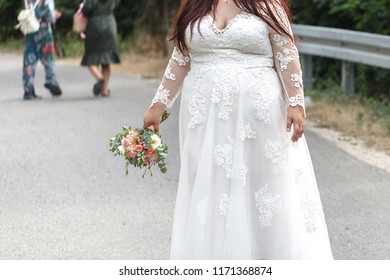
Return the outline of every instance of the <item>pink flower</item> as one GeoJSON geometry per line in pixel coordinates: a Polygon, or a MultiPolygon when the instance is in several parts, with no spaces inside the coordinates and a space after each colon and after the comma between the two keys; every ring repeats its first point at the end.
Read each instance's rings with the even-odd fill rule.
{"type": "Polygon", "coordinates": [[[142,150],[144,149],[142,145],[136,145],[135,150],[138,152],[144,151],[142,150]]]}
{"type": "Polygon", "coordinates": [[[122,145],[122,146],[126,147],[130,144],[129,143],[126,139],[122,139],[121,143],[122,145]]]}
{"type": "Polygon", "coordinates": [[[135,152],[135,146],[133,145],[128,145],[126,148],[127,151],[131,152],[135,152]]]}
{"type": "Polygon", "coordinates": [[[131,131],[130,130],[128,134],[125,138],[127,142],[128,140],[129,145],[137,145],[138,143],[138,133],[137,133],[132,130],[131,131]]]}
{"type": "Polygon", "coordinates": [[[147,149],[146,152],[147,155],[150,155],[154,153],[154,150],[150,149],[147,149]]]}
{"type": "Polygon", "coordinates": [[[150,162],[149,158],[144,158],[143,162],[144,164],[148,164],[150,162]]]}

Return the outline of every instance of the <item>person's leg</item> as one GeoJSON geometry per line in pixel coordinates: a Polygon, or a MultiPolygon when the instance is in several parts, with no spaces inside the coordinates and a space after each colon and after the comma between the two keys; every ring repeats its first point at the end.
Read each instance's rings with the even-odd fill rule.
{"type": "Polygon", "coordinates": [[[102,93],[102,91],[104,84],[104,78],[100,70],[98,65],[89,65],[88,68],[91,73],[94,77],[96,81],[96,82],[93,87],[93,93],[96,97],[97,96],[102,93]]]}
{"type": "Polygon", "coordinates": [[[108,86],[110,78],[111,70],[110,64],[103,64],[102,67],[102,71],[103,75],[104,83],[102,90],[102,94],[103,96],[107,96],[109,95],[109,91],[108,86]]]}
{"type": "Polygon", "coordinates": [[[24,41],[25,39],[25,48],[23,60],[23,77],[24,99],[27,100],[35,99],[40,97],[35,95],[34,82],[36,69],[38,58],[37,51],[34,38],[34,35],[26,35],[24,41]]]}
{"type": "Polygon", "coordinates": [[[99,80],[103,80],[103,77],[98,65],[89,65],[88,68],[91,73],[95,79],[97,83],[99,80]]]}
{"type": "Polygon", "coordinates": [[[54,58],[55,52],[54,41],[52,31],[49,26],[40,31],[42,33],[37,40],[39,55],[41,61],[44,66],[45,72],[45,82],[44,86],[50,91],[53,96],[58,96],[62,94],[59,84],[57,80],[54,68],[54,58]]]}

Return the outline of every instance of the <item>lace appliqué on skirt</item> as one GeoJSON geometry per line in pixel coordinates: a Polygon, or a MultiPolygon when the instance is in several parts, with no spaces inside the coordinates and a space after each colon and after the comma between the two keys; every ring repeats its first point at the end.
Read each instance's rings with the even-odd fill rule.
{"type": "Polygon", "coordinates": [[[242,164],[239,170],[238,174],[238,178],[239,184],[241,188],[245,188],[246,186],[246,176],[248,172],[248,169],[246,165],[242,164]]]}
{"type": "Polygon", "coordinates": [[[217,166],[221,166],[225,169],[226,173],[226,178],[231,180],[232,176],[233,162],[234,141],[231,137],[228,137],[229,143],[227,144],[221,145],[217,145],[215,149],[215,162],[217,166]]]}
{"type": "Polygon", "coordinates": [[[264,154],[265,158],[270,160],[272,162],[273,166],[273,172],[277,174],[281,174],[286,167],[287,163],[287,156],[289,144],[289,139],[286,137],[280,137],[280,139],[273,141],[267,140],[265,144],[264,154]]]}
{"type": "Polygon", "coordinates": [[[264,77],[261,73],[255,73],[255,81],[252,87],[252,96],[254,100],[255,112],[255,118],[264,121],[265,125],[270,125],[271,121],[269,112],[272,107],[274,101],[272,97],[268,92],[267,86],[264,77]]]}
{"type": "Polygon", "coordinates": [[[260,214],[259,219],[261,227],[272,227],[272,220],[275,215],[280,213],[282,205],[281,199],[279,195],[274,195],[268,191],[268,184],[267,186],[262,187],[259,191],[255,193],[256,208],[257,208],[260,214]]]}
{"type": "Polygon", "coordinates": [[[213,80],[214,84],[212,91],[211,103],[217,104],[220,110],[217,117],[225,121],[228,120],[229,116],[233,109],[234,102],[238,99],[239,89],[236,83],[223,73],[218,72],[213,80]]]}
{"type": "Polygon", "coordinates": [[[250,123],[249,123],[244,126],[246,127],[241,127],[240,132],[240,139],[243,141],[245,141],[245,139],[256,139],[256,131],[252,130],[250,123]]]}
{"type": "Polygon", "coordinates": [[[196,75],[195,73],[195,78],[193,87],[193,91],[190,97],[188,108],[188,109],[190,116],[190,120],[188,124],[189,129],[190,128],[195,128],[196,125],[199,125],[205,122],[205,116],[204,116],[206,109],[206,94],[205,90],[201,87],[199,82],[201,78],[201,76],[198,72],[196,75]]]}
{"type": "Polygon", "coordinates": [[[307,192],[304,197],[300,204],[300,206],[301,212],[303,216],[306,229],[307,233],[312,233],[317,231],[317,220],[320,214],[322,209],[319,208],[319,202],[313,200],[309,198],[309,193],[307,192]]]}
{"type": "Polygon", "coordinates": [[[221,200],[220,199],[219,210],[219,214],[225,217],[226,219],[228,214],[229,208],[229,196],[227,194],[223,194],[221,200]]]}

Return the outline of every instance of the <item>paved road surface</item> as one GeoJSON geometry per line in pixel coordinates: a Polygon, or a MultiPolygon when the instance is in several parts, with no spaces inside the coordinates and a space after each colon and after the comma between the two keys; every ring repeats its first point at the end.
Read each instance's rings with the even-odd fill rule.
{"type": "MultiPolygon", "coordinates": [[[[21,74],[21,57],[0,55],[0,259],[168,259],[169,253],[170,235],[179,165],[177,130],[178,105],[172,112],[162,131],[170,147],[168,176],[162,176],[156,172],[154,177],[142,180],[140,171],[134,171],[126,178],[122,162],[119,158],[114,158],[108,150],[108,141],[125,123],[141,127],[143,113],[148,106],[157,85],[155,81],[148,81],[125,75],[114,74],[111,84],[112,97],[106,99],[93,97],[91,91],[93,81],[86,69],[60,62],[56,67],[64,93],[63,97],[54,99],[43,87],[43,68],[38,69],[36,92],[44,96],[42,101],[22,102],[21,74]]],[[[322,198],[335,259],[390,259],[390,174],[361,162],[308,130],[306,134],[310,147],[322,198]]]]}

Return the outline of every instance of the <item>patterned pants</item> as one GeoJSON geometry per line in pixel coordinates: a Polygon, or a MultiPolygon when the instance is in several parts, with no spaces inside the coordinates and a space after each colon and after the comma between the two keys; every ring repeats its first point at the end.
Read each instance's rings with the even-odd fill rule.
{"type": "Polygon", "coordinates": [[[38,60],[40,60],[44,66],[45,72],[45,83],[58,84],[54,70],[54,41],[52,31],[49,25],[45,24],[41,24],[39,31],[33,34],[29,34],[25,36],[25,46],[23,68],[23,84],[25,93],[34,93],[34,81],[36,70],[38,60]]]}

